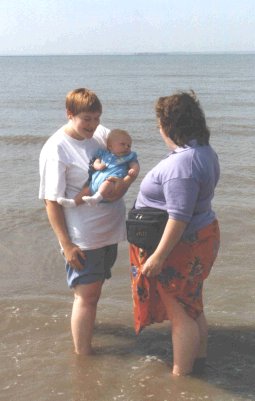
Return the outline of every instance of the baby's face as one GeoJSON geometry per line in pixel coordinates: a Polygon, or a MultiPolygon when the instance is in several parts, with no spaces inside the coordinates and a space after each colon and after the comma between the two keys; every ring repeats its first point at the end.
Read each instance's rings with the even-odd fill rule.
{"type": "Polygon", "coordinates": [[[132,141],[130,140],[132,139],[125,135],[120,135],[116,138],[112,139],[108,145],[108,149],[114,154],[117,156],[124,156],[129,154],[131,150],[132,141]]]}

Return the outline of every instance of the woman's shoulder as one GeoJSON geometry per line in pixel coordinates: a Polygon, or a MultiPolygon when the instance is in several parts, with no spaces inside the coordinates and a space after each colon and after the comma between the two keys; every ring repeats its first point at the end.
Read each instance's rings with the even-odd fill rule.
{"type": "Polygon", "coordinates": [[[218,156],[215,150],[209,145],[205,145],[203,146],[199,146],[194,149],[193,158],[194,163],[198,163],[206,165],[209,163],[218,161],[218,156]]]}
{"type": "Polygon", "coordinates": [[[55,159],[56,158],[58,159],[66,156],[66,149],[70,148],[70,144],[68,147],[68,139],[69,137],[65,134],[64,127],[65,126],[63,126],[50,136],[42,147],[40,157],[43,158],[47,159],[51,158],[55,159]]]}
{"type": "Polygon", "coordinates": [[[186,148],[180,148],[176,151],[171,153],[165,158],[161,160],[155,168],[154,173],[158,174],[165,182],[172,179],[177,179],[188,178],[192,177],[192,166],[194,155],[194,149],[188,147],[186,148]]]}
{"type": "Polygon", "coordinates": [[[93,138],[98,138],[102,139],[102,138],[106,140],[109,134],[110,130],[111,129],[109,129],[104,126],[100,124],[99,124],[93,136],[93,138]]]}
{"type": "Polygon", "coordinates": [[[175,163],[186,163],[184,162],[190,163],[194,162],[197,160],[205,161],[211,158],[217,158],[217,155],[213,148],[209,145],[198,145],[190,147],[188,146],[184,148],[179,148],[180,150],[176,152],[174,152],[174,155],[176,155],[175,159],[175,163]]]}
{"type": "Polygon", "coordinates": [[[54,133],[50,136],[48,138],[45,143],[43,147],[47,147],[56,146],[62,143],[64,139],[65,134],[64,130],[64,126],[60,128],[54,133]]]}
{"type": "Polygon", "coordinates": [[[161,176],[161,178],[167,181],[171,179],[186,179],[191,178],[198,175],[202,172],[207,170],[208,166],[215,165],[217,164],[217,156],[213,149],[209,146],[199,146],[197,147],[191,147],[183,148],[176,152],[171,153],[156,166],[154,170],[154,174],[161,176]]]}

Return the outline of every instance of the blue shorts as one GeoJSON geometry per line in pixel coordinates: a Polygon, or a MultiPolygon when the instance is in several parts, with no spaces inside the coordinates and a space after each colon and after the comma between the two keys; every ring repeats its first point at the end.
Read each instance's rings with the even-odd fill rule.
{"type": "Polygon", "coordinates": [[[117,244],[107,246],[92,250],[88,250],[84,251],[86,255],[86,259],[80,261],[84,265],[84,269],[80,270],[73,269],[70,264],[66,262],[67,281],[68,286],[72,288],[80,284],[88,284],[107,279],[111,278],[111,269],[115,262],[117,257],[117,244]]]}

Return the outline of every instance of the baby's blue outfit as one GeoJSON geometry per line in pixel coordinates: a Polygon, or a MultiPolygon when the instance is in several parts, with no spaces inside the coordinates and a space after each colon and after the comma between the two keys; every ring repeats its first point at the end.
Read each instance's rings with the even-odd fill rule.
{"type": "Polygon", "coordinates": [[[125,156],[117,156],[113,154],[107,150],[99,150],[95,158],[100,158],[101,162],[105,163],[106,167],[104,170],[98,171],[93,172],[91,181],[90,186],[91,193],[93,194],[98,191],[100,186],[107,178],[111,176],[115,177],[122,178],[126,176],[129,169],[129,163],[135,161],[137,162],[137,156],[136,152],[131,152],[125,156]]]}

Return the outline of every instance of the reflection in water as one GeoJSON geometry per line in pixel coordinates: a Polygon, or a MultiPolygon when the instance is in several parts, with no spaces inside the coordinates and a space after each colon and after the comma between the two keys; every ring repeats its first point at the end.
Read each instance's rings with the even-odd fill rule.
{"type": "Polygon", "coordinates": [[[171,359],[168,328],[154,328],[148,330],[136,338],[130,328],[117,325],[99,325],[96,331],[96,339],[98,344],[107,337],[111,344],[102,348],[98,347],[96,355],[88,358],[78,358],[74,356],[72,366],[73,371],[72,384],[72,401],[84,400],[88,401],[99,400],[151,400],[155,401],[162,400],[207,400],[211,401],[220,400],[254,400],[255,393],[253,385],[255,365],[254,361],[255,341],[253,331],[248,328],[244,329],[236,328],[223,330],[216,327],[210,327],[210,350],[209,357],[210,363],[207,374],[200,378],[194,378],[190,377],[178,378],[171,376],[169,363],[171,359]]]}
{"type": "Polygon", "coordinates": [[[78,357],[71,352],[72,346],[69,329],[70,302],[43,300],[35,305],[36,299],[11,302],[6,300],[1,311],[2,362],[1,367],[2,384],[0,399],[16,401],[21,400],[54,401],[60,399],[68,401],[94,401],[113,400],[136,401],[147,400],[158,401],[201,400],[218,401],[255,400],[254,378],[255,366],[255,342],[254,329],[247,327],[210,327],[209,352],[209,365],[206,375],[200,378],[174,378],[169,374],[172,357],[168,323],[147,328],[137,338],[130,324],[126,325],[119,323],[98,323],[95,330],[95,355],[84,358],[78,357]],[[31,397],[31,373],[33,377],[33,397],[31,397]]]}

